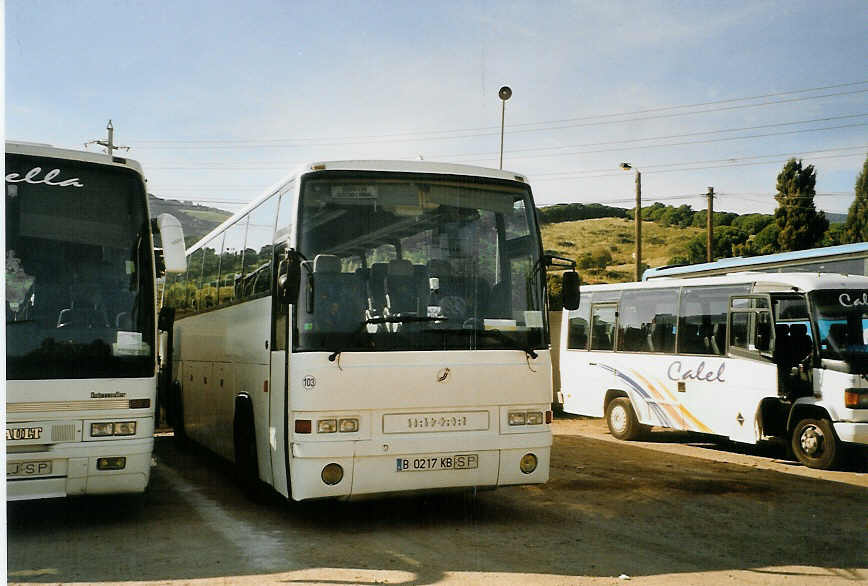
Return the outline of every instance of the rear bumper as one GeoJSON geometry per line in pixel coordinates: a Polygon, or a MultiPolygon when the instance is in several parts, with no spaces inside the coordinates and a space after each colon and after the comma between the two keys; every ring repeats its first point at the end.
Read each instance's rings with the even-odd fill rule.
{"type": "Polygon", "coordinates": [[[868,444],[868,422],[863,423],[845,422],[837,422],[833,424],[838,437],[842,442],[861,444],[868,444]]]}
{"type": "Polygon", "coordinates": [[[9,501],[60,497],[90,494],[142,493],[148,485],[151,465],[151,457],[154,441],[152,437],[143,439],[80,443],[53,446],[51,450],[43,452],[7,453],[7,497],[9,501]],[[50,472],[37,476],[8,476],[8,470],[25,462],[51,462],[50,472]],[[123,457],[127,460],[122,470],[97,470],[97,460],[103,457],[123,457]]]}

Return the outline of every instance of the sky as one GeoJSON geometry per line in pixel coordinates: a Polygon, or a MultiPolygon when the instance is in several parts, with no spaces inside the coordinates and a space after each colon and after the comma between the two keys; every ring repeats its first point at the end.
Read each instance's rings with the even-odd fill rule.
{"type": "Polygon", "coordinates": [[[153,195],[193,201],[234,211],[302,163],[344,159],[419,159],[499,167],[501,116],[505,116],[503,167],[528,176],[538,206],[573,202],[634,206],[634,174],[618,168],[625,161],[641,172],[643,204],[655,201],[704,209],[706,188],[714,186],[716,211],[773,212],[776,178],[787,158],[796,157],[817,168],[817,208],[844,214],[852,201],[855,181],[868,153],[868,4],[863,0],[798,1],[542,2],[473,1],[441,2],[369,2],[54,0],[5,0],[5,137],[80,149],[87,140],[104,139],[107,120],[112,119],[117,144],[131,147],[119,153],[142,162],[153,195]],[[504,104],[497,95],[504,84],[514,92],[504,104]]]}

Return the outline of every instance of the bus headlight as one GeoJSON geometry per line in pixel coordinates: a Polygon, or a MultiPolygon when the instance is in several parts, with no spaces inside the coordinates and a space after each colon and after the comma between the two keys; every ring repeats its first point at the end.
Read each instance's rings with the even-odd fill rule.
{"type": "Polygon", "coordinates": [[[528,453],[523,456],[520,461],[520,467],[521,471],[525,474],[529,474],[535,471],[537,467],[538,461],[536,456],[532,453],[528,453]]]}
{"type": "Polygon", "coordinates": [[[324,419],[317,421],[317,433],[335,433],[337,430],[337,419],[324,419]]]}
{"type": "Polygon", "coordinates": [[[343,469],[339,464],[331,463],[324,467],[321,474],[321,478],[324,483],[328,485],[336,485],[343,479],[343,469]]]}
{"type": "Polygon", "coordinates": [[[526,415],[526,421],[527,425],[541,425],[543,422],[543,413],[540,411],[529,411],[526,415]]]}
{"type": "Polygon", "coordinates": [[[128,436],[135,435],[136,431],[136,421],[128,421],[126,422],[100,422],[91,424],[91,437],[122,436],[128,436]]]}
{"type": "Polygon", "coordinates": [[[97,463],[97,470],[120,470],[125,468],[126,461],[126,457],[104,457],[102,458],[98,458],[97,463]]]}
{"type": "Polygon", "coordinates": [[[525,425],[526,421],[526,412],[522,411],[518,412],[508,412],[508,425],[513,426],[525,425]]]}
{"type": "Polygon", "coordinates": [[[339,420],[339,431],[343,433],[351,433],[358,432],[359,428],[359,418],[343,418],[339,420]]]}

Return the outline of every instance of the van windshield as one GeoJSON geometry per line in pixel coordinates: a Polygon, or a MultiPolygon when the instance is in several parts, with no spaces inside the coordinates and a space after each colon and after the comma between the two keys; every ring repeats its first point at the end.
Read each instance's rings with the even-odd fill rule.
{"type": "Polygon", "coordinates": [[[838,290],[834,291],[818,291],[810,294],[819,337],[819,348],[821,358],[846,361],[856,364],[868,364],[868,290],[838,290]]]}

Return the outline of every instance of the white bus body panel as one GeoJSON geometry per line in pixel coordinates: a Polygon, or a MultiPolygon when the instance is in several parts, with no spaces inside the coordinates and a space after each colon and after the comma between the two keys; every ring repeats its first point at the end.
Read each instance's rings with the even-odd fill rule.
{"type": "Polygon", "coordinates": [[[142,493],[149,482],[154,427],[153,410],[156,385],[155,377],[130,379],[72,379],[7,381],[7,435],[7,500],[18,500],[60,497],[85,494],[142,493]],[[136,435],[101,438],[90,438],[90,423],[109,421],[136,421],[136,435]],[[97,470],[98,457],[126,457],[126,466],[121,470],[97,470]],[[23,476],[9,476],[10,471],[26,463],[46,466],[46,472],[23,476]],[[16,440],[14,430],[40,429],[38,438],[16,440]],[[129,399],[149,399],[151,408],[129,409],[129,399]],[[106,398],[91,398],[93,393],[114,395],[106,398]]]}
{"type": "Polygon", "coordinates": [[[290,366],[290,430],[294,430],[294,419],[310,419],[313,423],[313,434],[291,433],[291,461],[292,497],[296,500],[329,496],[345,496],[454,487],[541,483],[548,481],[551,434],[550,425],[509,427],[506,416],[510,410],[549,410],[551,368],[549,351],[539,352],[539,358],[531,360],[532,372],[522,351],[506,350],[466,351],[422,352],[342,353],[340,363],[328,361],[326,353],[293,354],[290,366]],[[465,470],[397,471],[397,461],[403,458],[443,458],[465,454],[478,455],[478,468],[465,470]],[[472,430],[444,429],[421,431],[408,425],[425,417],[467,417],[472,430]],[[355,433],[316,434],[317,419],[359,416],[361,429],[355,433]],[[344,467],[344,480],[330,488],[319,479],[323,466],[334,461],[344,467]],[[538,457],[538,468],[528,475],[520,472],[519,459],[530,451],[538,457]],[[450,371],[444,382],[437,382],[447,367],[450,371]]]}

